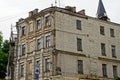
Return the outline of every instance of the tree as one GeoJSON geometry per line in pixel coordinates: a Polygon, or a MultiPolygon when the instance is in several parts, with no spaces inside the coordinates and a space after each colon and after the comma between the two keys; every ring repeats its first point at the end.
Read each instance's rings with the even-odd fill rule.
{"type": "Polygon", "coordinates": [[[8,54],[4,53],[1,49],[0,51],[0,78],[3,78],[1,79],[5,78],[6,68],[8,60],[8,54]]]}
{"type": "Polygon", "coordinates": [[[115,79],[118,80],[120,80],[120,78],[115,79]]]}
{"type": "Polygon", "coordinates": [[[3,43],[3,37],[1,31],[0,33],[0,79],[4,79],[6,74],[5,75],[6,71],[6,67],[8,62],[8,57],[9,45],[9,41],[7,40],[6,39],[3,43]]]}
{"type": "Polygon", "coordinates": [[[2,51],[6,53],[10,53],[8,52],[9,50],[9,42],[10,41],[6,40],[2,43],[2,51]]]}
{"type": "Polygon", "coordinates": [[[3,39],[2,34],[0,31],[0,50],[1,48],[3,39]]]}

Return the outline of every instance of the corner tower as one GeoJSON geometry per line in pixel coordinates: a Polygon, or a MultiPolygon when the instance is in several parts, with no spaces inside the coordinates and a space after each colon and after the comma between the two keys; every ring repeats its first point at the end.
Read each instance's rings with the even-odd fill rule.
{"type": "Polygon", "coordinates": [[[108,19],[104,6],[102,0],[99,0],[98,8],[97,13],[97,18],[103,20],[107,21],[108,19]]]}

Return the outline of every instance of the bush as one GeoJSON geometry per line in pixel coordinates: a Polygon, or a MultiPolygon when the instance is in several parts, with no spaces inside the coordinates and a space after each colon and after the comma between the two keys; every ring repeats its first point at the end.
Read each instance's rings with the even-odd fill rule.
{"type": "Polygon", "coordinates": [[[120,78],[115,79],[118,80],[120,80],[120,78]]]}

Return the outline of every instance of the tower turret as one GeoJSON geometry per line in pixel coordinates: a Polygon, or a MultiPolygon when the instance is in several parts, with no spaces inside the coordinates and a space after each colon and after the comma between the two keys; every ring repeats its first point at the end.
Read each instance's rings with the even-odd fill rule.
{"type": "Polygon", "coordinates": [[[107,21],[108,19],[104,6],[102,0],[99,0],[98,8],[97,13],[97,18],[103,20],[107,21]]]}

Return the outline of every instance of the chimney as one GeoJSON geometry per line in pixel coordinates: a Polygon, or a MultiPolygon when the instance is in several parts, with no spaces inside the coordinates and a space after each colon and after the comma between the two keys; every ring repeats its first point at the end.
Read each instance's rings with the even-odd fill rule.
{"type": "Polygon", "coordinates": [[[29,17],[31,17],[33,15],[33,11],[30,11],[29,13],[29,17]]]}
{"type": "Polygon", "coordinates": [[[20,22],[24,20],[23,18],[20,18],[19,21],[20,22]]]}
{"type": "Polygon", "coordinates": [[[83,10],[76,12],[81,15],[85,15],[85,10],[83,8],[83,10]]]}
{"type": "Polygon", "coordinates": [[[38,9],[34,9],[34,10],[29,12],[29,17],[30,17],[38,13],[38,9]]]}
{"type": "Polygon", "coordinates": [[[76,7],[66,6],[65,9],[70,10],[68,11],[76,12],[76,7]]]}
{"type": "Polygon", "coordinates": [[[38,9],[34,9],[33,11],[33,15],[38,13],[38,9]]]}

